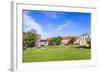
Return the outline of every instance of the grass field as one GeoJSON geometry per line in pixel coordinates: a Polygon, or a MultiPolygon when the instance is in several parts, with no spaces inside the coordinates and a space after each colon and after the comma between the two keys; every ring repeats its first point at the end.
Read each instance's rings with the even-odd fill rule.
{"type": "Polygon", "coordinates": [[[23,62],[34,62],[49,61],[57,61],[72,60],[82,60],[91,59],[91,49],[89,48],[80,48],[82,49],[78,48],[80,47],[69,45],[65,46],[51,46],[43,47],[39,49],[35,48],[29,49],[24,50],[23,53],[23,62]]]}

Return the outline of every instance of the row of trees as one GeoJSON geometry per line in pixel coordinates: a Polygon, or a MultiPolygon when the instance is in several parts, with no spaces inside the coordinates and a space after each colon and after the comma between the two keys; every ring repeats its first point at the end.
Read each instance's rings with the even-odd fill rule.
{"type": "MultiPolygon", "coordinates": [[[[35,32],[29,31],[31,32],[23,32],[23,49],[35,47],[35,43],[37,38],[37,36],[35,32]]],[[[64,37],[57,36],[59,37],[52,37],[50,41],[49,40],[49,45],[60,45],[63,38],[64,37]]],[[[72,43],[76,40],[73,38],[67,43],[70,44],[74,44],[72,43]]]]}
{"type": "MultiPolygon", "coordinates": [[[[59,37],[52,37],[50,41],[49,45],[60,45],[63,38],[64,37],[57,36],[59,37]]],[[[69,45],[75,44],[73,43],[77,40],[75,38],[71,38],[66,45],[70,44],[69,45]]]]}
{"type": "MultiPolygon", "coordinates": [[[[35,45],[37,37],[36,33],[35,33],[31,31],[32,32],[23,32],[23,49],[35,47],[35,45]]],[[[51,38],[49,45],[57,45],[61,44],[62,37],[58,36],[59,37],[55,37],[51,38]]]]}
{"type": "MultiPolygon", "coordinates": [[[[37,34],[35,32],[31,31],[29,32],[23,32],[23,49],[35,47],[35,45],[37,38],[37,34]]],[[[52,37],[49,41],[49,45],[60,45],[63,38],[64,37],[57,36],[59,37],[52,37]]],[[[71,40],[66,44],[74,44],[74,43],[76,39],[75,38],[71,38],[71,40]]],[[[90,39],[87,39],[87,45],[88,43],[90,47],[91,46],[91,42],[90,39]]],[[[47,39],[47,41],[48,41],[48,40],[47,39]]]]}

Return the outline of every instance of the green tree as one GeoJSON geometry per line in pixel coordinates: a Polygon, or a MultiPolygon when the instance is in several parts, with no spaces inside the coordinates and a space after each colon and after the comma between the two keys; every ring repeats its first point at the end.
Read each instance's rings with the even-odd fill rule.
{"type": "Polygon", "coordinates": [[[36,34],[31,32],[27,32],[23,34],[23,47],[26,48],[34,47],[35,45],[36,38],[36,34]]]}
{"type": "Polygon", "coordinates": [[[53,37],[50,41],[50,45],[60,45],[61,43],[62,37],[58,36],[59,37],[53,37]]]}
{"type": "Polygon", "coordinates": [[[73,45],[76,39],[75,38],[71,38],[71,40],[67,43],[73,45]]]}

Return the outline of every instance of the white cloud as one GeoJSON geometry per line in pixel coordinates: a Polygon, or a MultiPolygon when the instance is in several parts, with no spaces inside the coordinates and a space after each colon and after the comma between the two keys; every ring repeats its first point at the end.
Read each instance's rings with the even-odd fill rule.
{"type": "Polygon", "coordinates": [[[50,35],[48,33],[44,32],[42,26],[40,26],[40,24],[36,22],[34,18],[30,17],[26,11],[23,16],[23,31],[25,31],[26,32],[32,30],[30,29],[34,29],[37,33],[41,35],[41,38],[48,37],[50,35]]]}
{"type": "Polygon", "coordinates": [[[34,19],[27,15],[29,14],[25,13],[24,12],[23,19],[23,30],[26,32],[31,30],[32,29],[37,30],[35,31],[39,34],[41,34],[43,30],[42,29],[42,28],[34,19]]]}
{"type": "Polygon", "coordinates": [[[65,23],[58,26],[57,28],[57,32],[61,31],[65,29],[70,29],[74,27],[71,23],[72,22],[69,21],[65,22],[65,23]]]}
{"type": "Polygon", "coordinates": [[[57,31],[61,31],[62,30],[66,27],[68,26],[65,24],[62,25],[58,26],[57,31]]]}
{"type": "Polygon", "coordinates": [[[59,13],[57,12],[48,12],[50,11],[46,12],[47,11],[44,12],[40,12],[49,18],[53,19],[57,19],[59,17],[59,13]]]}

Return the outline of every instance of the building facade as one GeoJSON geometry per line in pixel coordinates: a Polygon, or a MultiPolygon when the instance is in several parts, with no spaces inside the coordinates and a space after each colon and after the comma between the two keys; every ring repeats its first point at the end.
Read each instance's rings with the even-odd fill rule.
{"type": "Polygon", "coordinates": [[[36,48],[40,48],[41,46],[40,42],[41,40],[41,35],[37,34],[36,35],[36,39],[35,46],[36,48]]]}
{"type": "Polygon", "coordinates": [[[85,46],[90,47],[91,45],[91,34],[89,33],[85,33],[87,34],[82,34],[80,37],[80,43],[79,41],[80,46],[85,46]]]}
{"type": "Polygon", "coordinates": [[[41,39],[40,44],[41,46],[45,46],[45,48],[48,44],[48,40],[46,39],[41,39]]]}
{"type": "Polygon", "coordinates": [[[48,44],[48,40],[45,38],[41,38],[41,35],[37,34],[36,33],[37,37],[36,35],[37,38],[35,43],[35,47],[38,48],[40,48],[42,46],[46,47],[48,44]]]}

